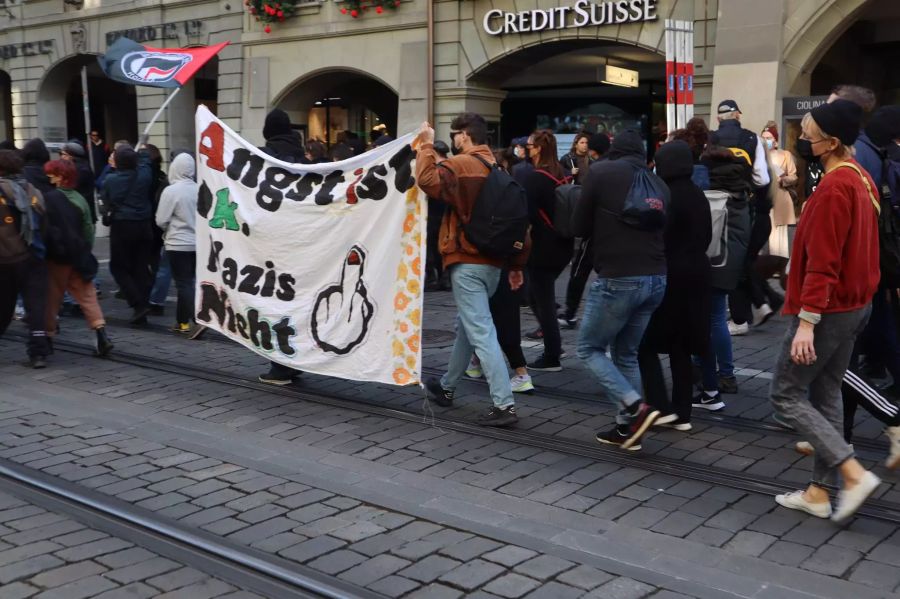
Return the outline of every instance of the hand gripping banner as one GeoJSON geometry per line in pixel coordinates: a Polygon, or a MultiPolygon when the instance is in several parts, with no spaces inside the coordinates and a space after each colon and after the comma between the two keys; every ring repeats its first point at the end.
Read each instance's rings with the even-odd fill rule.
{"type": "Polygon", "coordinates": [[[414,180],[413,133],[343,162],[312,165],[289,164],[265,155],[217,119],[204,105],[196,113],[199,197],[197,227],[197,322],[218,331],[268,359],[304,371],[343,378],[406,385],[420,382],[426,201],[414,180]]]}

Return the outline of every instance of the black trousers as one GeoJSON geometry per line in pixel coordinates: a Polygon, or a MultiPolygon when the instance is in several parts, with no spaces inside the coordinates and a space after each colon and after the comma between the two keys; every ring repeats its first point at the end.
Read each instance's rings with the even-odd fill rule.
{"type": "Polygon", "coordinates": [[[110,228],[110,270],[130,306],[135,309],[144,307],[148,304],[154,276],[151,268],[153,257],[154,240],[150,221],[114,221],[110,228]]]}
{"type": "Polygon", "coordinates": [[[438,247],[440,226],[445,209],[444,204],[439,200],[428,198],[428,205],[427,237],[426,254],[426,282],[433,281],[438,282],[443,274],[442,259],[438,247]]]}
{"type": "Polygon", "coordinates": [[[570,320],[575,318],[587,283],[593,270],[593,238],[582,239],[574,254],[571,266],[569,280],[566,293],[566,306],[565,317],[570,320]]]}
{"type": "Polygon", "coordinates": [[[848,368],[843,378],[841,390],[842,390],[844,417],[844,438],[848,443],[852,443],[854,423],[857,408],[861,407],[874,417],[887,426],[900,426],[900,408],[891,401],[883,396],[863,379],[858,370],[858,356],[860,345],[858,340],[848,368]]]}
{"type": "Polygon", "coordinates": [[[510,271],[503,269],[497,288],[489,303],[492,317],[497,333],[498,341],[512,369],[523,368],[527,364],[521,347],[520,300],[522,289],[514,291],[510,287],[508,275],[510,271]]]}
{"type": "Polygon", "coordinates": [[[179,324],[190,323],[194,318],[195,273],[196,259],[196,251],[167,251],[172,274],[175,281],[177,292],[176,317],[179,324]]]}
{"type": "Polygon", "coordinates": [[[13,317],[18,295],[22,296],[26,313],[25,320],[30,332],[27,344],[27,352],[30,357],[46,357],[49,352],[49,346],[46,333],[46,305],[48,293],[48,274],[46,262],[33,256],[16,264],[0,264],[0,336],[6,331],[13,317]]]}
{"type": "Polygon", "coordinates": [[[686,346],[678,346],[671,348],[669,354],[672,377],[672,393],[670,401],[666,387],[661,362],[657,353],[642,343],[639,349],[638,357],[639,367],[644,388],[645,399],[649,405],[665,414],[674,413],[684,422],[689,422],[691,418],[693,385],[692,384],[692,368],[691,353],[686,346]]]}
{"type": "Polygon", "coordinates": [[[544,353],[547,358],[553,360],[558,360],[561,354],[561,338],[556,308],[555,282],[564,269],[564,266],[557,269],[529,268],[529,276],[531,307],[543,332],[544,348],[544,353]]]}

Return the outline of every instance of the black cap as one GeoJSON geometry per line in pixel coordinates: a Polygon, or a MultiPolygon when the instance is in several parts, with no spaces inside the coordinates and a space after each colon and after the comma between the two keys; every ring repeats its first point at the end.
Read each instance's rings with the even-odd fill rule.
{"type": "Polygon", "coordinates": [[[736,102],[730,99],[726,99],[721,102],[718,106],[717,112],[719,116],[720,115],[736,112],[741,112],[736,102]]]}
{"type": "Polygon", "coordinates": [[[812,117],[825,134],[839,139],[843,145],[853,145],[859,134],[863,111],[859,105],[849,100],[838,99],[830,103],[823,104],[811,110],[812,117]]]}
{"type": "Polygon", "coordinates": [[[891,105],[881,107],[874,112],[865,130],[870,139],[879,147],[883,148],[889,146],[895,140],[900,139],[900,105],[891,105]]]}
{"type": "Polygon", "coordinates": [[[527,145],[528,136],[521,136],[523,137],[518,137],[514,138],[511,142],[512,146],[523,146],[523,147],[527,145]]]}
{"type": "Polygon", "coordinates": [[[588,143],[588,148],[601,156],[607,153],[610,148],[611,143],[608,135],[604,133],[598,133],[590,136],[588,143]]]}

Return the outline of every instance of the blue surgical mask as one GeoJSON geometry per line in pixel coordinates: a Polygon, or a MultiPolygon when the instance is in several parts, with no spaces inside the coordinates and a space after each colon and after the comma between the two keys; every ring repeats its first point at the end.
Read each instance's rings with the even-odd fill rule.
{"type": "Polygon", "coordinates": [[[770,139],[765,139],[767,140],[764,140],[766,148],[770,150],[774,149],[774,140],[770,139]]]}

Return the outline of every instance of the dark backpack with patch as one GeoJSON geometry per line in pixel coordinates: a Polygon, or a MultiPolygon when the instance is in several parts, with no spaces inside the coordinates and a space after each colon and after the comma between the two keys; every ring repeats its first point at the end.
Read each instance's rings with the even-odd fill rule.
{"type": "Polygon", "coordinates": [[[463,230],[467,240],[486,256],[497,258],[505,258],[518,253],[524,249],[529,224],[528,203],[524,188],[497,164],[491,164],[479,156],[471,155],[490,170],[472,208],[468,221],[463,223],[463,230]]]}
{"type": "Polygon", "coordinates": [[[663,182],[646,168],[641,167],[635,169],[631,186],[625,197],[623,208],[620,212],[605,211],[615,215],[620,222],[636,229],[644,231],[657,231],[663,229],[665,225],[668,206],[668,190],[663,182]]]}

